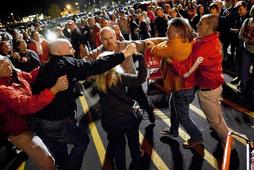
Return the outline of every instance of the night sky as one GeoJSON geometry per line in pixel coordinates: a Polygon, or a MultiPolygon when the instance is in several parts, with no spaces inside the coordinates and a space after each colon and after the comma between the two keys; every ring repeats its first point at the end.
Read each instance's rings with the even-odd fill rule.
{"type": "Polygon", "coordinates": [[[37,13],[38,12],[42,12],[46,13],[51,3],[57,3],[58,5],[62,5],[64,2],[64,0],[17,0],[5,0],[4,5],[2,3],[2,6],[0,12],[0,17],[3,21],[4,20],[9,16],[10,16],[11,11],[14,14],[15,18],[22,18],[22,16],[25,16],[37,13]]]}
{"type": "Polygon", "coordinates": [[[10,13],[11,14],[12,12],[16,20],[22,19],[22,17],[38,13],[42,13],[47,14],[47,12],[50,6],[50,4],[54,3],[58,4],[62,10],[64,6],[69,3],[78,2],[84,4],[84,3],[88,4],[89,1],[92,2],[104,1],[106,2],[111,1],[113,0],[4,0],[4,5],[1,6],[0,14],[0,18],[2,23],[6,23],[7,19],[9,21],[11,21],[10,13]]]}

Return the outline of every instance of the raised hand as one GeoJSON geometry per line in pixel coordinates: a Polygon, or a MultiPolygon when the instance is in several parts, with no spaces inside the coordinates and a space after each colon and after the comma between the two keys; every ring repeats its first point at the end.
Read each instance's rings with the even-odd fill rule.
{"type": "Polygon", "coordinates": [[[128,45],[122,52],[126,58],[127,57],[131,56],[136,53],[137,53],[137,48],[135,43],[132,43],[128,45]]]}
{"type": "Polygon", "coordinates": [[[50,89],[53,94],[57,94],[57,93],[65,90],[68,89],[69,84],[68,80],[67,75],[65,75],[60,77],[59,77],[56,82],[54,86],[50,89]]]}
{"type": "Polygon", "coordinates": [[[20,57],[21,58],[19,54],[16,52],[12,52],[11,55],[12,58],[17,60],[20,61],[20,57]]]}
{"type": "Polygon", "coordinates": [[[155,46],[156,45],[153,41],[149,40],[145,40],[145,44],[146,48],[151,48],[155,46]]]}

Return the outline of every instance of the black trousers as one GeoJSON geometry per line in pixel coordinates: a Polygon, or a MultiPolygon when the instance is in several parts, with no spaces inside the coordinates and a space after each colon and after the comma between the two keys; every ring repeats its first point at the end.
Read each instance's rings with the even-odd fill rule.
{"type": "Polygon", "coordinates": [[[82,165],[83,158],[90,140],[89,137],[88,132],[84,129],[77,125],[76,121],[72,118],[67,118],[63,120],[55,121],[50,121],[38,118],[34,118],[30,120],[32,128],[37,135],[42,139],[45,144],[49,149],[55,159],[57,165],[59,170],[80,170],[82,165]],[[68,154],[68,149],[67,144],[72,144],[73,148],[71,150],[68,154]]]}

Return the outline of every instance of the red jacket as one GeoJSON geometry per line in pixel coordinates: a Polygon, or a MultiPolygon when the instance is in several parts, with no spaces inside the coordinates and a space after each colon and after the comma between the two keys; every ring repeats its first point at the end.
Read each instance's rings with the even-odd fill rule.
{"type": "Polygon", "coordinates": [[[149,18],[151,23],[153,23],[155,19],[155,15],[152,11],[148,11],[147,14],[147,15],[149,18]]]}
{"type": "Polygon", "coordinates": [[[172,62],[173,67],[172,65],[173,70],[177,72],[180,76],[184,76],[185,78],[189,79],[190,83],[193,83],[194,79],[196,79],[198,87],[206,89],[214,89],[223,84],[224,80],[224,78],[222,72],[222,53],[221,46],[220,42],[216,33],[213,34],[209,35],[201,39],[197,39],[193,45],[192,53],[191,54],[189,58],[181,62],[175,61],[172,62]]]}
{"type": "Polygon", "coordinates": [[[17,135],[26,131],[30,129],[29,128],[27,122],[27,116],[32,114],[38,111],[44,107],[52,101],[55,96],[47,89],[43,91],[37,95],[32,95],[32,92],[29,83],[33,82],[37,76],[39,68],[37,68],[30,73],[22,72],[17,73],[20,84],[15,83],[10,81],[10,78],[1,78],[0,81],[0,131],[8,134],[9,135],[17,135]]]}
{"type": "MultiPolygon", "coordinates": [[[[46,63],[48,61],[49,57],[49,45],[47,41],[43,40],[42,41],[42,45],[41,43],[42,47],[43,53],[42,55],[38,55],[41,63],[46,63]]],[[[37,49],[35,42],[32,41],[28,46],[28,49],[30,49],[34,51],[38,54],[37,49]]]]}

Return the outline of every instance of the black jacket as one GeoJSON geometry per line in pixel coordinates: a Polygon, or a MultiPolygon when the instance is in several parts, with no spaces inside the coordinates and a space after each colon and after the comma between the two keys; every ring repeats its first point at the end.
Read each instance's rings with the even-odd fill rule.
{"type": "Polygon", "coordinates": [[[41,68],[35,84],[32,85],[33,93],[38,93],[44,89],[52,87],[55,83],[58,77],[66,74],[68,78],[69,82],[69,88],[65,91],[58,93],[50,104],[43,109],[38,112],[35,116],[40,117],[38,118],[54,121],[58,120],[62,120],[68,117],[74,117],[76,110],[76,105],[74,93],[74,86],[76,82],[80,80],[85,80],[89,76],[101,73],[106,71],[121,63],[124,59],[124,55],[122,53],[111,55],[95,60],[88,61],[76,59],[72,57],[68,56],[52,56],[49,62],[44,65],[41,68]]]}
{"type": "MultiPolygon", "coordinates": [[[[132,101],[127,95],[126,87],[132,87],[139,86],[144,82],[145,82],[147,75],[147,70],[145,66],[145,62],[143,57],[139,57],[139,67],[137,68],[138,74],[130,74],[126,73],[121,75],[120,78],[122,80],[118,82],[116,86],[111,87],[106,93],[99,92],[100,97],[101,97],[100,101],[102,110],[102,125],[104,129],[107,129],[106,124],[107,124],[112,120],[110,119],[115,119],[119,118],[119,114],[124,113],[132,114],[132,107],[131,103],[133,103],[133,99],[132,101]],[[115,94],[121,97],[121,99],[118,98],[120,97],[116,97],[115,94]]],[[[125,122],[126,124],[131,123],[129,122],[125,122]]]]}

